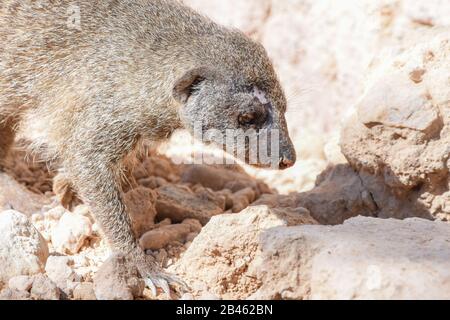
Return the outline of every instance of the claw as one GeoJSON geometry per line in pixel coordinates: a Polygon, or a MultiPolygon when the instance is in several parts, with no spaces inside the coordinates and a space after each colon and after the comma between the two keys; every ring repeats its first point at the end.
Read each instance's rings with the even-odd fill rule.
{"type": "Polygon", "coordinates": [[[159,274],[154,276],[150,276],[145,279],[146,286],[152,291],[152,293],[156,298],[157,294],[157,288],[161,288],[164,292],[166,294],[170,297],[170,285],[175,286],[179,288],[179,291],[183,293],[188,291],[189,287],[183,280],[178,277],[173,275],[163,274],[159,274]]]}
{"type": "Polygon", "coordinates": [[[164,293],[170,297],[170,289],[168,281],[165,279],[161,279],[158,281],[159,286],[164,292],[164,293]]]}
{"type": "Polygon", "coordinates": [[[145,282],[147,286],[152,292],[153,296],[157,297],[157,289],[152,279],[151,278],[147,278],[146,277],[145,282]]]}
{"type": "Polygon", "coordinates": [[[183,280],[177,276],[173,275],[171,275],[168,280],[170,285],[178,286],[183,293],[189,291],[189,287],[184,280],[183,280]]]}

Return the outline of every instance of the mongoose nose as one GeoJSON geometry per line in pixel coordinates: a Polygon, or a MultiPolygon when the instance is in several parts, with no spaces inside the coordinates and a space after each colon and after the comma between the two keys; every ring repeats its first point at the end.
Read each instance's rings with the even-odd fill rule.
{"type": "Polygon", "coordinates": [[[284,170],[293,167],[295,163],[295,161],[289,159],[283,158],[280,161],[279,165],[279,169],[282,170],[284,170]]]}

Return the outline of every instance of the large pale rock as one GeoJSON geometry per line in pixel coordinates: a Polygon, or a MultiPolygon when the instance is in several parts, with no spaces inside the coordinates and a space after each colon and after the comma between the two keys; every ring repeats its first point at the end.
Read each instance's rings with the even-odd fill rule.
{"type": "Polygon", "coordinates": [[[47,258],[49,254],[48,245],[38,231],[33,226],[25,215],[16,211],[9,210],[0,213],[0,282],[6,283],[12,277],[20,275],[32,275],[43,272],[47,258]]]}
{"type": "Polygon", "coordinates": [[[13,301],[22,300],[30,300],[30,293],[27,291],[20,291],[8,288],[6,288],[0,291],[0,300],[15,300],[13,301]]]}
{"type": "Polygon", "coordinates": [[[114,254],[107,260],[106,260],[94,276],[94,289],[97,300],[133,300],[134,298],[142,296],[145,287],[145,283],[139,275],[137,268],[126,259],[123,255],[114,254]]]}
{"type": "Polygon", "coordinates": [[[51,240],[54,247],[58,252],[65,254],[75,254],[79,252],[83,245],[86,239],[92,235],[92,224],[89,218],[73,212],[66,211],[52,231],[51,236],[51,240]]]}
{"type": "Polygon", "coordinates": [[[13,209],[23,213],[30,217],[32,214],[40,212],[43,206],[47,205],[51,202],[48,198],[41,196],[30,191],[20,184],[9,175],[5,173],[0,172],[0,211],[5,210],[13,209]]]}
{"type": "Polygon", "coordinates": [[[94,290],[93,283],[87,282],[83,282],[85,283],[81,283],[76,286],[73,292],[74,299],[77,300],[88,300],[92,301],[93,300],[97,300],[94,290]]]}
{"type": "Polygon", "coordinates": [[[357,106],[357,114],[348,120],[342,132],[341,144],[343,152],[352,167],[357,171],[362,183],[373,199],[379,209],[377,215],[381,217],[395,217],[402,218],[414,216],[429,218],[449,219],[450,215],[449,172],[450,166],[450,95],[448,73],[450,66],[450,34],[446,28],[431,31],[422,35],[418,42],[393,59],[383,60],[373,69],[366,92],[357,106]]]}
{"type": "Polygon", "coordinates": [[[34,280],[31,276],[23,275],[19,275],[21,276],[16,276],[10,279],[8,283],[8,285],[9,289],[19,291],[25,291],[29,292],[32,287],[32,285],[34,280]]]}
{"type": "Polygon", "coordinates": [[[431,130],[433,126],[437,126],[439,118],[438,109],[433,104],[433,102],[426,88],[418,88],[411,83],[418,80],[412,80],[405,74],[400,73],[396,74],[387,74],[380,78],[369,90],[359,105],[358,112],[359,120],[366,125],[372,125],[383,124],[387,126],[417,130],[425,132],[431,130]]]}
{"type": "Polygon", "coordinates": [[[171,269],[182,276],[188,283],[197,297],[207,292],[223,299],[431,299],[450,299],[450,289],[450,225],[416,218],[402,221],[362,217],[353,218],[338,226],[317,226],[306,210],[296,213],[259,206],[251,207],[239,214],[214,217],[193,242],[186,253],[171,269]]]}
{"type": "Polygon", "coordinates": [[[57,286],[60,289],[68,296],[72,296],[73,290],[76,282],[80,282],[82,280],[81,276],[76,273],[74,269],[74,262],[72,258],[65,256],[50,256],[47,260],[45,270],[47,275],[57,286]]]}
{"type": "Polygon", "coordinates": [[[59,300],[61,296],[61,292],[54,282],[46,276],[42,274],[38,274],[40,275],[35,276],[33,281],[33,285],[31,291],[31,297],[36,300],[59,300]]]}
{"type": "Polygon", "coordinates": [[[403,221],[397,220],[386,220],[360,217],[349,220],[343,225],[333,227],[319,226],[304,226],[289,228],[275,228],[264,233],[261,239],[262,251],[259,262],[252,266],[263,284],[252,297],[256,299],[269,299],[278,297],[293,299],[450,299],[450,293],[450,225],[442,222],[432,222],[415,218],[403,221]]]}
{"type": "Polygon", "coordinates": [[[308,223],[316,223],[305,208],[296,212],[279,210],[272,210],[265,206],[258,206],[248,208],[239,214],[213,217],[200,234],[193,242],[182,258],[173,268],[173,272],[180,275],[190,284],[194,291],[200,295],[205,292],[210,292],[223,298],[239,299],[247,297],[258,289],[261,284],[260,280],[248,272],[248,267],[259,253],[260,247],[259,237],[266,230],[278,226],[287,226],[308,223]]]}
{"type": "Polygon", "coordinates": [[[52,231],[57,225],[62,215],[67,211],[63,206],[58,206],[53,208],[48,211],[44,212],[44,214],[33,214],[31,217],[31,221],[36,228],[42,235],[47,242],[51,242],[51,235],[52,231]]]}

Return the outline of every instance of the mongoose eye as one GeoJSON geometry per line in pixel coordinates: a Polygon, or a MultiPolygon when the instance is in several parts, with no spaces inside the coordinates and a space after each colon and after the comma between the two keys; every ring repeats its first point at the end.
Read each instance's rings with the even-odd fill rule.
{"type": "Polygon", "coordinates": [[[256,113],[252,112],[250,113],[245,113],[240,115],[238,119],[240,125],[247,126],[255,124],[257,117],[256,113]]]}
{"type": "Polygon", "coordinates": [[[200,89],[199,85],[206,79],[203,77],[197,77],[192,83],[190,88],[189,89],[189,94],[191,95],[198,91],[200,89]]]}

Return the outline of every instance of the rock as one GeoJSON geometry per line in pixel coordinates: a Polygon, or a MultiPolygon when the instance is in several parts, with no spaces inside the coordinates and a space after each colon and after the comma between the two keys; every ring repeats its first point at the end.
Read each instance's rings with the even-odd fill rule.
{"type": "Polygon", "coordinates": [[[43,272],[47,258],[49,253],[47,244],[41,235],[33,226],[24,214],[11,210],[0,212],[0,282],[7,283],[10,278],[21,275],[32,275],[43,272]]]}
{"type": "Polygon", "coordinates": [[[83,279],[74,271],[74,262],[72,258],[65,256],[50,256],[47,261],[45,269],[47,275],[57,286],[62,291],[68,296],[72,296],[73,292],[74,282],[79,282],[83,279]]]}
{"type": "Polygon", "coordinates": [[[85,282],[77,285],[73,291],[73,295],[75,300],[96,300],[95,292],[94,291],[94,287],[93,283],[85,282]]]}
{"type": "Polygon", "coordinates": [[[276,213],[264,206],[251,207],[239,214],[217,216],[210,221],[178,262],[170,269],[183,277],[193,289],[194,297],[207,292],[221,299],[297,299],[448,299],[450,291],[450,246],[450,225],[442,222],[433,222],[419,219],[387,220],[365,217],[352,218],[340,226],[317,226],[305,211],[302,216],[280,211],[276,213]]]}
{"type": "Polygon", "coordinates": [[[227,188],[233,192],[239,191],[248,187],[252,188],[258,197],[263,193],[270,193],[270,189],[263,183],[252,178],[236,166],[232,167],[232,169],[228,169],[221,167],[217,167],[201,165],[194,165],[190,166],[187,166],[182,175],[182,182],[194,184],[199,184],[204,187],[209,188],[215,191],[220,191],[227,188]]]}
{"type": "Polygon", "coordinates": [[[74,254],[78,253],[84,244],[86,239],[92,235],[92,224],[89,218],[69,211],[66,211],[56,226],[52,231],[51,236],[51,240],[55,250],[63,254],[74,254]]]}
{"type": "Polygon", "coordinates": [[[138,270],[122,255],[118,254],[114,254],[106,260],[94,276],[94,287],[95,295],[98,300],[132,300],[137,297],[141,297],[145,287],[145,283],[139,275],[138,270]]]}
{"type": "Polygon", "coordinates": [[[191,287],[197,295],[205,290],[224,299],[242,299],[256,291],[261,284],[258,279],[253,278],[247,271],[250,264],[259,253],[259,239],[262,233],[271,228],[278,226],[285,226],[306,223],[316,223],[309,215],[306,210],[300,214],[280,211],[275,212],[264,205],[256,207],[250,207],[238,214],[226,214],[218,216],[212,218],[182,257],[173,267],[173,272],[181,276],[191,287]]]}
{"type": "Polygon", "coordinates": [[[376,216],[378,213],[378,208],[371,195],[363,184],[359,175],[347,164],[336,165],[330,167],[317,177],[316,187],[310,191],[299,193],[294,193],[287,196],[273,195],[264,195],[252,205],[266,205],[275,210],[280,210],[294,212],[301,211],[307,209],[312,217],[321,224],[334,225],[343,223],[347,219],[360,215],[367,216],[376,216]]]}
{"type": "Polygon", "coordinates": [[[158,184],[165,181],[174,183],[179,181],[179,167],[175,166],[169,159],[163,156],[159,155],[155,156],[146,158],[142,164],[142,169],[138,170],[134,173],[134,177],[138,180],[147,178],[152,176],[159,177],[165,180],[159,180],[158,184]]]}
{"type": "Polygon", "coordinates": [[[210,219],[213,216],[223,213],[223,208],[219,207],[216,202],[210,200],[204,197],[199,197],[193,192],[189,188],[176,185],[167,185],[157,189],[158,196],[156,202],[156,209],[158,213],[158,218],[162,219],[169,218],[174,222],[181,222],[188,218],[193,218],[199,220],[202,224],[206,224],[210,219]]]}
{"type": "Polygon", "coordinates": [[[447,30],[436,29],[425,34],[425,38],[419,38],[418,42],[393,59],[387,60],[374,67],[366,92],[357,107],[357,115],[349,118],[342,132],[341,144],[343,152],[378,208],[377,216],[401,218],[414,217],[450,220],[450,195],[448,188],[450,165],[448,159],[450,155],[450,94],[448,82],[448,71],[450,67],[450,37],[447,30]]]}
{"type": "Polygon", "coordinates": [[[226,197],[223,195],[219,193],[214,192],[210,189],[199,185],[195,185],[197,186],[192,187],[192,190],[198,198],[203,199],[207,201],[211,201],[215,203],[218,207],[222,209],[222,211],[225,211],[226,207],[226,197]]]}
{"type": "Polygon", "coordinates": [[[233,197],[233,202],[232,213],[236,213],[240,212],[246,208],[252,203],[256,200],[256,195],[252,188],[245,188],[233,194],[232,199],[233,197]]]}
{"type": "Polygon", "coordinates": [[[450,248],[448,244],[450,240],[450,225],[440,222],[432,222],[415,218],[402,221],[359,217],[349,220],[343,225],[333,227],[319,226],[302,226],[289,228],[283,227],[272,229],[262,235],[261,242],[261,255],[258,262],[253,265],[256,275],[262,282],[262,286],[250,298],[255,299],[344,299],[450,299],[450,248]]]}
{"type": "Polygon", "coordinates": [[[29,292],[32,287],[32,285],[34,280],[31,276],[23,275],[19,275],[21,276],[16,276],[11,278],[8,283],[8,285],[9,289],[17,291],[25,291],[29,292]]]}
{"type": "Polygon", "coordinates": [[[156,200],[156,194],[150,189],[142,187],[139,187],[126,193],[124,197],[124,200],[127,208],[127,212],[130,216],[132,223],[133,229],[135,233],[138,238],[146,232],[154,227],[154,221],[156,214],[156,212],[154,204],[156,200]]]}
{"type": "Polygon", "coordinates": [[[340,133],[335,133],[325,145],[324,147],[324,151],[325,155],[328,165],[337,166],[335,165],[343,164],[347,164],[347,160],[342,153],[340,144],[340,140],[341,138],[340,133]]]}
{"type": "Polygon", "coordinates": [[[6,288],[0,292],[0,300],[30,300],[30,293],[27,291],[19,291],[14,289],[6,288]]]}
{"type": "Polygon", "coordinates": [[[169,183],[164,179],[159,177],[157,177],[151,176],[153,177],[143,178],[138,181],[139,185],[140,185],[146,188],[152,189],[156,189],[165,185],[169,183]]]}
{"type": "Polygon", "coordinates": [[[43,214],[46,219],[53,220],[57,221],[61,219],[64,214],[65,212],[66,214],[66,209],[62,206],[58,206],[54,208],[53,208],[43,214]]]}
{"type": "Polygon", "coordinates": [[[175,224],[161,227],[150,231],[144,234],[140,239],[139,243],[142,248],[146,250],[158,250],[163,248],[174,241],[185,242],[188,235],[191,231],[191,226],[188,224],[181,223],[183,224],[175,224]]]}
{"type": "Polygon", "coordinates": [[[91,222],[93,224],[95,223],[95,219],[93,215],[89,206],[82,204],[80,204],[73,209],[73,213],[83,216],[87,217],[91,222]]]}
{"type": "Polygon", "coordinates": [[[224,190],[217,191],[217,194],[225,198],[225,210],[231,210],[234,205],[233,193],[231,190],[227,189],[222,189],[224,190]]]}
{"type": "Polygon", "coordinates": [[[33,285],[31,291],[31,297],[36,300],[60,300],[60,291],[56,285],[56,284],[51,281],[48,277],[42,274],[34,276],[33,285]]]}
{"type": "Polygon", "coordinates": [[[31,221],[35,227],[41,234],[47,242],[51,242],[51,233],[58,223],[59,220],[66,211],[63,206],[54,207],[47,211],[44,211],[48,208],[43,208],[44,213],[36,214],[31,215],[31,221]]]}
{"type": "Polygon", "coordinates": [[[155,227],[157,228],[170,225],[172,224],[172,222],[169,218],[165,218],[167,219],[164,219],[156,224],[155,227]]]}
{"type": "Polygon", "coordinates": [[[369,216],[375,216],[377,211],[377,207],[371,196],[362,183],[360,178],[350,166],[346,165],[340,165],[330,168],[319,175],[316,182],[316,186],[313,190],[296,195],[296,206],[305,208],[309,210],[312,217],[322,224],[341,224],[347,219],[360,215],[369,216]]]}
{"type": "Polygon", "coordinates": [[[49,204],[50,202],[46,197],[38,195],[27,190],[24,186],[20,184],[7,174],[0,172],[0,211],[12,209],[16,210],[24,214],[29,217],[33,214],[41,211],[42,207],[49,204]]]}
{"type": "Polygon", "coordinates": [[[200,233],[192,232],[190,233],[186,236],[186,243],[192,243],[192,242],[199,234],[200,233]]]}
{"type": "Polygon", "coordinates": [[[406,128],[425,132],[431,130],[433,126],[436,126],[439,119],[438,110],[433,104],[432,100],[428,94],[426,88],[420,89],[413,87],[410,80],[400,73],[396,74],[388,74],[384,77],[381,77],[369,90],[360,103],[358,109],[358,113],[359,121],[366,125],[371,126],[382,124],[391,127],[406,128]]]}
{"type": "Polygon", "coordinates": [[[203,227],[201,223],[198,220],[194,219],[185,219],[182,223],[190,226],[190,231],[193,232],[200,233],[203,227]]]}

